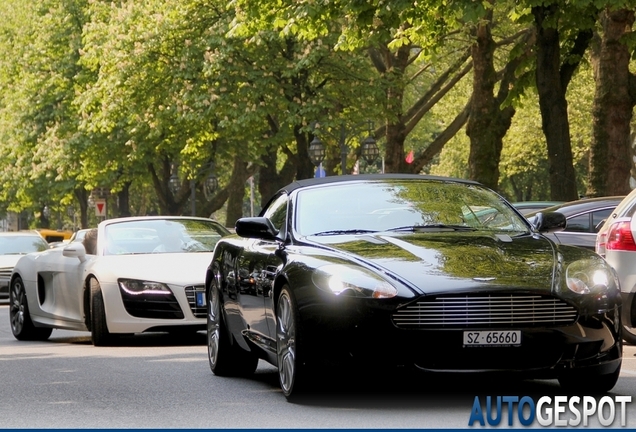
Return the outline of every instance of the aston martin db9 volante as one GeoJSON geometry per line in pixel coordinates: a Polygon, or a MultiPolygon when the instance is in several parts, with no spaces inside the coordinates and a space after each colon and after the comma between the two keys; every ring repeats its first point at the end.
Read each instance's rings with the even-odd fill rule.
{"type": "Polygon", "coordinates": [[[248,375],[255,371],[259,357],[277,366],[281,389],[288,400],[315,387],[317,376],[323,384],[333,370],[372,371],[372,376],[399,371],[513,374],[520,377],[557,379],[564,388],[576,389],[582,384],[587,392],[610,390],[620,374],[622,352],[619,285],[613,271],[600,256],[589,250],[554,243],[542,234],[564,228],[566,219],[559,213],[543,213],[533,226],[496,193],[472,181],[415,175],[382,174],[332,177],[297,181],[281,189],[269,200],[258,217],[241,218],[235,223],[236,235],[225,237],[218,242],[206,276],[208,349],[209,365],[215,375],[248,375]]]}
{"type": "Polygon", "coordinates": [[[93,345],[108,345],[121,334],[152,332],[198,331],[206,329],[206,307],[204,280],[214,247],[221,237],[230,234],[223,226],[209,219],[188,217],[134,217],[104,220],[96,229],[86,234],[83,242],[71,242],[66,245],[23,256],[16,264],[10,279],[10,322],[13,335],[20,340],[46,340],[54,328],[83,331],[91,331],[93,345]]]}

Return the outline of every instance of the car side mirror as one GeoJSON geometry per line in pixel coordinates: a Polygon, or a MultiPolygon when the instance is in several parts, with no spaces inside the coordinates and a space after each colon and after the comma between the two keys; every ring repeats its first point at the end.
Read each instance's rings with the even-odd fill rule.
{"type": "Polygon", "coordinates": [[[245,217],[237,220],[235,227],[236,234],[245,238],[254,238],[266,240],[276,240],[277,238],[278,230],[273,225],[269,219],[264,217],[245,217]]]}
{"type": "Polygon", "coordinates": [[[534,226],[537,231],[541,233],[549,233],[563,230],[566,226],[567,222],[565,217],[562,213],[556,212],[546,212],[548,213],[538,212],[534,217],[529,220],[534,226]]]}
{"type": "Polygon", "coordinates": [[[83,244],[79,242],[73,242],[64,247],[62,252],[63,256],[72,258],[74,257],[78,258],[80,262],[84,262],[86,259],[86,252],[85,248],[83,244]]]}

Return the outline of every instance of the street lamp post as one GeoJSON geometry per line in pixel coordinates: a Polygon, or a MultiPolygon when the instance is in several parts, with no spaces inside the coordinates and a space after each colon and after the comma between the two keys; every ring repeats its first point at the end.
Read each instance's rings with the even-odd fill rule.
{"type": "MultiPolygon", "coordinates": [[[[339,136],[339,143],[341,158],[341,171],[343,175],[347,173],[347,159],[349,148],[347,142],[352,134],[357,134],[361,126],[365,124],[367,125],[368,136],[361,142],[361,151],[362,157],[369,163],[373,163],[380,153],[373,135],[373,122],[369,120],[355,125],[349,129],[342,123],[339,136]]],[[[309,148],[309,155],[314,165],[318,167],[324,159],[325,155],[325,150],[324,146],[319,138],[316,135],[311,142],[309,148]]]]}

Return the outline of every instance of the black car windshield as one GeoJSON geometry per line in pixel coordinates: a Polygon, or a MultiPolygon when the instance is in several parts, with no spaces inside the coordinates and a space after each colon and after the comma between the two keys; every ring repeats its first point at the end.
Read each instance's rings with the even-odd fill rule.
{"type": "Polygon", "coordinates": [[[529,232],[528,225],[500,196],[488,189],[474,184],[430,179],[387,179],[387,180],[338,183],[307,188],[298,192],[295,219],[295,228],[298,235],[337,235],[395,231],[437,232],[442,229],[456,231],[473,231],[484,230],[517,234],[529,232]]]}

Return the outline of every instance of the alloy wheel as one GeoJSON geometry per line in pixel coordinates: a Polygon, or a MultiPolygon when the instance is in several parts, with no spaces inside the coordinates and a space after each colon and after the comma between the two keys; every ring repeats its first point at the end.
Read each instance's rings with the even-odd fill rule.
{"type": "Polygon", "coordinates": [[[210,365],[213,366],[217,364],[220,339],[220,306],[218,292],[213,285],[210,290],[208,302],[208,318],[207,323],[208,345],[208,353],[210,365]]]}
{"type": "Polygon", "coordinates": [[[282,389],[285,394],[289,394],[293,388],[296,371],[296,324],[294,321],[291,299],[286,291],[283,291],[278,301],[277,316],[277,345],[278,367],[280,384],[282,389]]]}
{"type": "Polygon", "coordinates": [[[11,284],[10,305],[10,318],[12,329],[15,334],[20,334],[22,331],[24,326],[25,312],[25,306],[26,298],[24,289],[21,280],[17,279],[11,284]]]}

